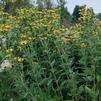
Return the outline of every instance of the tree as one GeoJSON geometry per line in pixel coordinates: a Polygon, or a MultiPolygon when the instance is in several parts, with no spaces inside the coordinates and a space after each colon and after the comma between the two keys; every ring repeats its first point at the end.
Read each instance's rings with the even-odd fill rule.
{"type": "Polygon", "coordinates": [[[73,12],[72,17],[72,22],[75,23],[79,22],[79,20],[78,20],[80,16],[80,9],[85,8],[85,5],[83,6],[76,5],[73,12]]]}
{"type": "Polygon", "coordinates": [[[22,8],[31,7],[32,6],[30,0],[2,0],[1,2],[4,7],[4,11],[10,13],[12,13],[13,14],[16,9],[22,8]]]}
{"type": "Polygon", "coordinates": [[[65,26],[69,25],[71,22],[72,17],[67,8],[66,6],[65,8],[66,0],[57,0],[58,4],[58,8],[59,6],[61,8],[60,12],[61,16],[61,24],[65,26]]]}
{"type": "Polygon", "coordinates": [[[51,0],[44,0],[45,7],[48,9],[51,9],[53,4],[52,4],[51,0]]]}
{"type": "Polygon", "coordinates": [[[98,13],[97,16],[98,19],[101,20],[101,13],[98,13]]]}
{"type": "Polygon", "coordinates": [[[52,7],[53,5],[51,0],[37,0],[38,9],[40,10],[44,8],[51,9],[52,9],[52,7]]]}
{"type": "Polygon", "coordinates": [[[39,10],[42,10],[44,7],[43,0],[37,0],[37,2],[36,2],[39,10]]]}

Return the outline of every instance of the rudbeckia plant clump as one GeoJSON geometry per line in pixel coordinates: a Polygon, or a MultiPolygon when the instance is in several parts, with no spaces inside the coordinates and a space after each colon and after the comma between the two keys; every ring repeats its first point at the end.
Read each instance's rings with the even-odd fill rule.
{"type": "Polygon", "coordinates": [[[93,14],[91,9],[87,8],[88,9],[84,8],[80,10],[80,14],[79,23],[66,27],[62,26],[61,23],[60,9],[54,9],[50,10],[44,9],[40,11],[36,8],[32,8],[28,9],[24,8],[25,9],[17,9],[14,16],[4,12],[0,10],[0,101],[101,101],[101,23],[96,19],[96,15],[93,14]]]}

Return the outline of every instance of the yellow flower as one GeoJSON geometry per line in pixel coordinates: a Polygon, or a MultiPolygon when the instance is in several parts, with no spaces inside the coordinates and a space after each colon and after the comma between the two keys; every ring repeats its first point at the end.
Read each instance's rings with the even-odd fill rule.
{"type": "Polygon", "coordinates": [[[6,52],[8,52],[8,53],[13,51],[13,49],[11,48],[9,49],[7,49],[6,52]]]}
{"type": "Polygon", "coordinates": [[[54,30],[53,34],[57,36],[61,35],[60,34],[60,31],[58,30],[54,30]]]}
{"type": "Polygon", "coordinates": [[[82,48],[86,48],[88,46],[84,43],[83,43],[79,46],[82,48]]]}
{"type": "Polygon", "coordinates": [[[16,17],[12,16],[7,17],[11,20],[12,20],[16,17]]]}
{"type": "Polygon", "coordinates": [[[25,61],[24,60],[24,58],[17,56],[19,57],[16,57],[13,59],[19,62],[25,61]]]}
{"type": "Polygon", "coordinates": [[[26,38],[28,36],[23,34],[22,33],[21,38],[26,38]]]}
{"type": "Polygon", "coordinates": [[[70,41],[70,39],[65,37],[61,37],[61,39],[64,43],[68,43],[66,42],[70,41]]]}
{"type": "Polygon", "coordinates": [[[0,35],[0,39],[1,39],[5,36],[2,35],[0,35]]]}
{"type": "Polygon", "coordinates": [[[28,44],[28,41],[26,40],[23,41],[22,42],[21,40],[20,45],[25,46],[28,44]]]}
{"type": "Polygon", "coordinates": [[[2,30],[3,32],[7,32],[9,30],[10,26],[8,25],[4,25],[3,27],[2,25],[2,30]]]}
{"type": "Polygon", "coordinates": [[[79,39],[80,38],[80,34],[76,32],[77,33],[74,33],[72,37],[75,39],[79,39]]]}
{"type": "Polygon", "coordinates": [[[95,37],[99,36],[99,33],[95,31],[93,34],[95,37]]]}

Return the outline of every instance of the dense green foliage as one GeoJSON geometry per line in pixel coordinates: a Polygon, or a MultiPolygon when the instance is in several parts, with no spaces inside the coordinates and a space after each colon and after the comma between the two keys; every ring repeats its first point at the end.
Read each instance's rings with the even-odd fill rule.
{"type": "Polygon", "coordinates": [[[20,101],[101,101],[101,28],[101,24],[97,18],[96,20],[96,15],[94,14],[92,9],[89,9],[84,6],[83,8],[79,9],[79,14],[78,23],[70,26],[64,27],[61,23],[61,12],[60,14],[62,8],[54,9],[42,9],[41,11],[37,8],[32,8],[16,9],[14,16],[1,10],[0,13],[0,22],[1,20],[0,27],[0,101],[13,101],[11,100],[20,101]]]}

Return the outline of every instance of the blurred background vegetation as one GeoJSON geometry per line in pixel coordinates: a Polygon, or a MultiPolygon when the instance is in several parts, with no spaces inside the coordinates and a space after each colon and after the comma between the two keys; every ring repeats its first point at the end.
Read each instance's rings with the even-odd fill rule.
{"type": "MultiPolygon", "coordinates": [[[[67,7],[65,6],[67,2],[65,1],[67,0],[56,0],[55,2],[51,0],[33,0],[35,1],[29,0],[0,0],[0,9],[3,9],[4,11],[9,13],[13,15],[15,14],[15,10],[17,9],[24,8],[29,8],[35,6],[37,6],[39,10],[42,10],[43,8],[50,9],[59,8],[60,6],[61,10],[61,13],[60,11],[61,15],[61,22],[64,26],[68,26],[75,23],[79,23],[78,19],[79,19],[80,16],[79,11],[80,9],[85,7],[85,5],[83,6],[76,5],[72,14],[69,13],[71,12],[69,12],[67,7]]],[[[101,20],[101,13],[97,14],[96,15],[99,20],[101,20]]]]}
{"type": "MultiPolygon", "coordinates": [[[[72,14],[69,13],[71,12],[69,12],[67,7],[65,6],[66,4],[67,2],[68,4],[67,0],[56,0],[55,2],[51,0],[0,0],[0,9],[3,9],[4,11],[9,13],[13,15],[15,14],[15,10],[17,9],[24,8],[29,8],[35,6],[37,6],[39,10],[42,10],[44,8],[48,9],[52,9],[60,7],[61,9],[61,13],[60,11],[61,15],[61,22],[64,26],[68,26],[75,23],[79,23],[79,20],[78,20],[80,16],[79,12],[80,12],[79,10],[85,7],[85,5],[83,6],[76,5],[72,14]]],[[[99,14],[96,14],[96,16],[100,21],[101,19],[101,13],[97,13],[99,14]]]]}

